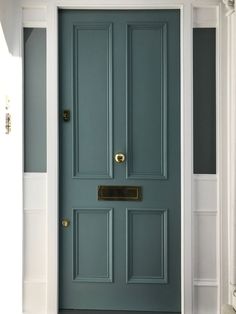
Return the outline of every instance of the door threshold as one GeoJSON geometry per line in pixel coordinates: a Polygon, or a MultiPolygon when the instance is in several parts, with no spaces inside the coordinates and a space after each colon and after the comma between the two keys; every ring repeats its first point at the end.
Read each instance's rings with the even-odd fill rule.
{"type": "Polygon", "coordinates": [[[179,312],[165,312],[147,311],[131,311],[123,310],[125,311],[119,310],[61,310],[60,309],[59,314],[182,314],[179,312]]]}

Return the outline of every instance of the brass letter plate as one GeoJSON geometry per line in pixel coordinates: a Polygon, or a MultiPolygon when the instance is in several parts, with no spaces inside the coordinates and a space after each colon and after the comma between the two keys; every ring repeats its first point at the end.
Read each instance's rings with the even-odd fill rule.
{"type": "Polygon", "coordinates": [[[98,186],[98,200],[113,201],[141,201],[142,199],[141,187],[137,186],[98,186]]]}

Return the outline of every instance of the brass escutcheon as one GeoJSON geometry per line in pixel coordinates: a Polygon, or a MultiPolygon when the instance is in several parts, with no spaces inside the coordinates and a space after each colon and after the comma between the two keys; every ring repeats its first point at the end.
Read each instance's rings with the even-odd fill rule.
{"type": "Polygon", "coordinates": [[[64,228],[68,228],[70,224],[70,221],[67,219],[62,219],[61,223],[64,228]]]}
{"type": "Polygon", "coordinates": [[[115,156],[115,161],[118,163],[123,163],[125,160],[125,155],[122,153],[117,153],[115,156]]]}

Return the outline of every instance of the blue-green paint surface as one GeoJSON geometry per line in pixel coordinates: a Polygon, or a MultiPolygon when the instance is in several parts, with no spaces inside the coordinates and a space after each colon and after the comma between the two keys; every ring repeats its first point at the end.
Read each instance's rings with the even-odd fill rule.
{"type": "Polygon", "coordinates": [[[46,29],[40,28],[24,28],[24,172],[47,172],[46,151],[46,29]]]}
{"type": "Polygon", "coordinates": [[[71,121],[65,122],[60,117],[60,219],[67,218],[72,222],[68,228],[60,228],[60,285],[59,304],[61,309],[120,310],[147,311],[177,313],[181,311],[181,276],[180,255],[181,251],[180,186],[180,29],[179,10],[141,11],[63,11],[59,12],[60,90],[60,113],[65,109],[71,110],[71,121]],[[97,201],[97,189],[99,185],[134,185],[142,187],[142,201],[97,201]],[[118,152],[124,152],[127,160],[122,164],[114,163],[114,155],[118,152]]]}

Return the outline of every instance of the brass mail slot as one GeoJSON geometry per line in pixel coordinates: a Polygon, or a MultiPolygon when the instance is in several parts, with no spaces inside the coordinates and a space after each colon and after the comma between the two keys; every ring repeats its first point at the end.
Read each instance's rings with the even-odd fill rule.
{"type": "Polygon", "coordinates": [[[98,186],[98,200],[115,201],[141,201],[142,199],[141,187],[137,186],[98,186]]]}

